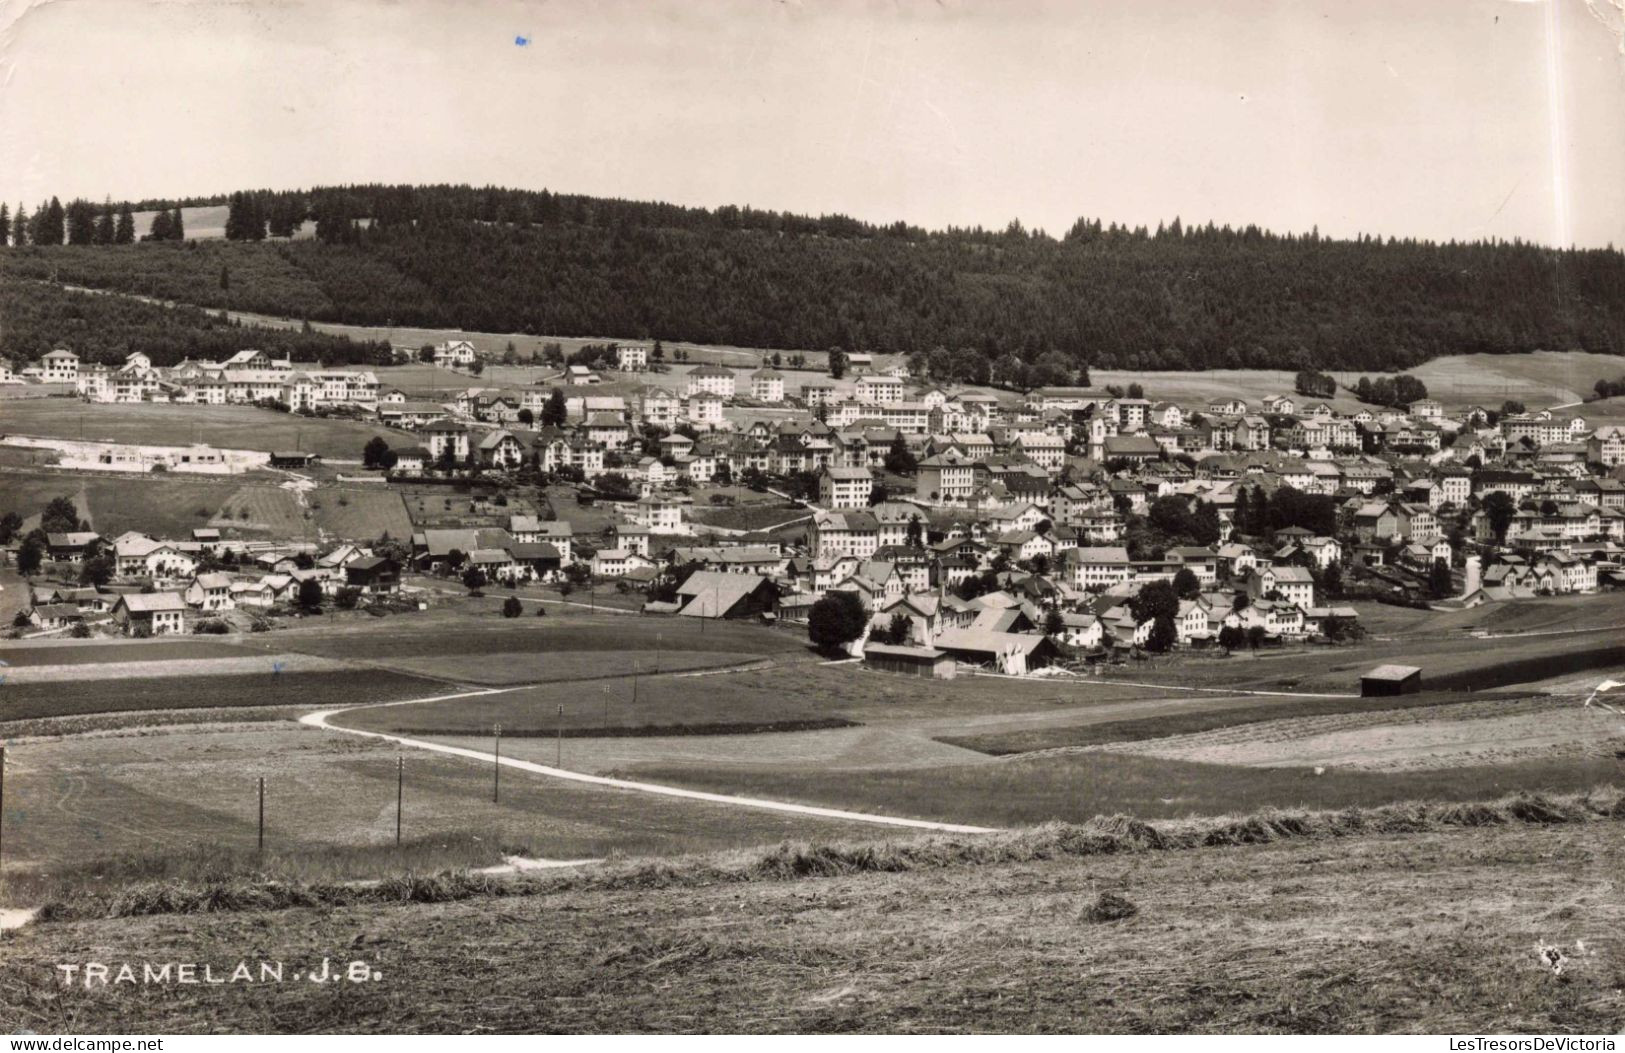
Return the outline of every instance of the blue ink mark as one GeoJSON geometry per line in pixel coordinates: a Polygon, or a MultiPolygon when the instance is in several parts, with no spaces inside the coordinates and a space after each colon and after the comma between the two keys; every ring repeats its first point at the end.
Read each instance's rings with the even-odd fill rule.
{"type": "Polygon", "coordinates": [[[517,35],[514,40],[515,45],[521,47],[529,46],[530,38],[522,35],[517,35]]]}
{"type": "Polygon", "coordinates": [[[284,667],[284,663],[280,661],[274,661],[272,664],[272,669],[273,675],[280,674],[284,667]]]}

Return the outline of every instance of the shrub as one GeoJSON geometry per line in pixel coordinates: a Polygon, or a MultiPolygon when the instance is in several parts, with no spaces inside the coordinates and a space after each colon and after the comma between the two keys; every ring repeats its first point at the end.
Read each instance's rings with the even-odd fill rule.
{"type": "Polygon", "coordinates": [[[854,593],[846,591],[831,591],[813,605],[809,612],[808,629],[810,642],[822,650],[833,651],[861,636],[867,621],[861,602],[854,593]]]}
{"type": "Polygon", "coordinates": [[[1102,923],[1122,920],[1135,916],[1138,912],[1138,907],[1125,897],[1112,892],[1103,892],[1087,907],[1081,913],[1082,920],[1093,923],[1102,923]]]}
{"type": "Polygon", "coordinates": [[[91,633],[89,626],[81,621],[72,626],[69,634],[71,637],[81,639],[90,637],[91,633]]]}
{"type": "Polygon", "coordinates": [[[194,624],[192,631],[194,634],[213,635],[223,635],[229,633],[229,628],[223,620],[215,618],[201,620],[194,624]]]}
{"type": "Polygon", "coordinates": [[[521,601],[517,597],[511,596],[504,601],[502,609],[502,613],[505,618],[512,618],[519,617],[523,612],[523,606],[521,601]]]}
{"type": "Polygon", "coordinates": [[[355,587],[347,587],[340,589],[336,597],[336,604],[340,609],[349,610],[353,609],[358,605],[361,594],[360,589],[355,587]]]}
{"type": "Polygon", "coordinates": [[[541,606],[538,606],[535,612],[535,616],[540,617],[545,617],[546,613],[545,608],[541,606]]]}

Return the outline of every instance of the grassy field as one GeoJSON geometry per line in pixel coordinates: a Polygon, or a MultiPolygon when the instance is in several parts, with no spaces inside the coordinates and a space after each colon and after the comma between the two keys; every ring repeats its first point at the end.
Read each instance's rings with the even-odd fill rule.
{"type": "MultiPolygon", "coordinates": [[[[1531,409],[1575,402],[1591,395],[1597,379],[1615,379],[1625,372],[1625,359],[1611,355],[1572,351],[1540,351],[1522,354],[1476,354],[1443,356],[1406,371],[1424,381],[1431,397],[1452,408],[1476,404],[1496,409],[1507,399],[1521,400],[1531,409]]],[[[1333,372],[1341,384],[1353,385],[1362,374],[1355,372],[1333,372]]]]}
{"type": "Polygon", "coordinates": [[[1496,638],[1491,648],[1485,640],[1465,634],[1468,626],[1483,625],[1483,610],[1445,614],[1388,637],[1353,646],[1268,649],[1226,657],[1217,653],[1167,658],[1110,669],[1098,679],[1103,682],[1121,679],[1189,686],[1259,690],[1291,690],[1321,693],[1357,693],[1359,676],[1380,663],[1398,663],[1423,668],[1423,688],[1486,690],[1542,679],[1567,669],[1597,668],[1625,662],[1614,632],[1603,628],[1619,609],[1619,597],[1610,595],[1608,603],[1530,613],[1528,625],[1550,620],[1564,628],[1503,630],[1551,634],[1496,638]],[[1534,676],[1526,672],[1526,664],[1546,659],[1558,667],[1534,676]],[[1593,631],[1579,631],[1578,621],[1597,628],[1593,631]]]}
{"type": "Polygon", "coordinates": [[[454,902],[381,903],[385,897],[430,900],[457,887],[448,881],[393,882],[372,901],[333,907],[53,922],[35,925],[9,938],[0,1012],[34,1032],[190,1032],[205,1027],[264,1032],[942,1032],[1615,1034],[1625,1023],[1620,932],[1625,916],[1614,878],[1625,866],[1617,822],[1409,827],[1373,816],[1370,833],[1344,837],[1292,836],[1236,847],[1147,852],[1117,827],[1039,830],[982,845],[940,841],[861,846],[798,846],[654,869],[611,871],[470,890],[454,902]],[[99,961],[287,962],[288,975],[316,967],[324,952],[366,961],[383,979],[358,986],[292,982],[215,988],[171,984],[141,989],[61,987],[56,963],[85,961],[92,946],[99,961]],[[1558,944],[1569,957],[1560,976],[1536,951],[1558,944]],[[1127,900],[1128,910],[1102,912],[1105,892],[1127,900]]]}
{"type": "MultiPolygon", "coordinates": [[[[276,852],[310,854],[325,846],[381,846],[394,841],[398,750],[393,746],[285,723],[267,722],[164,728],[162,734],[111,731],[89,736],[14,742],[8,749],[6,851],[7,869],[56,870],[133,855],[186,854],[212,847],[254,849],[258,777],[267,780],[267,845],[276,852]]],[[[669,854],[772,843],[786,837],[855,836],[864,826],[539,779],[505,771],[499,804],[492,804],[492,769],[466,760],[405,752],[403,831],[412,840],[475,834],[490,847],[545,858],[601,857],[607,854],[669,854]]]]}
{"type": "Polygon", "coordinates": [[[204,637],[189,638],[163,638],[120,640],[29,642],[0,641],[0,660],[9,666],[72,665],[107,663],[154,662],[232,657],[260,653],[256,650],[204,637]]]}
{"type": "Polygon", "coordinates": [[[331,418],[310,418],[247,406],[156,404],[88,404],[75,399],[35,399],[7,403],[3,415],[3,431],[40,437],[180,446],[196,443],[248,450],[305,450],[327,458],[359,460],[363,445],[377,435],[394,445],[412,445],[411,433],[363,422],[331,418]]]}
{"type": "Polygon", "coordinates": [[[251,532],[292,525],[297,515],[291,496],[268,484],[247,483],[239,479],[213,479],[172,474],[138,478],[41,472],[8,471],[0,479],[0,512],[15,511],[25,518],[25,526],[36,525],[43,507],[54,497],[71,496],[94,529],[110,538],[130,529],[170,537],[188,538],[193,528],[225,525],[251,532]],[[274,518],[266,516],[265,508],[286,509],[274,518]],[[248,520],[239,517],[243,508],[251,511],[248,520]]]}
{"type": "Polygon", "coordinates": [[[1318,776],[1309,768],[1253,767],[1194,763],[1140,755],[1093,752],[1075,754],[1009,758],[993,763],[824,771],[788,770],[782,765],[752,767],[744,764],[710,770],[689,766],[639,765],[636,778],[728,793],[770,795],[780,799],[944,821],[1011,827],[1055,820],[1079,822],[1098,814],[1124,813],[1148,820],[1224,814],[1270,808],[1325,808],[1368,807],[1409,800],[1464,801],[1519,791],[1579,791],[1601,784],[1625,787],[1625,774],[1614,757],[1537,760],[1514,764],[1403,772],[1373,772],[1330,769],[1318,776]]]}
{"type": "Polygon", "coordinates": [[[322,487],[308,497],[316,526],[327,538],[372,541],[387,532],[396,539],[408,539],[414,529],[401,495],[380,486],[372,489],[340,487],[322,487]]]}
{"type": "MultiPolygon", "coordinates": [[[[322,625],[299,633],[278,634],[276,647],[329,657],[386,661],[400,657],[495,655],[529,651],[542,653],[595,652],[603,654],[606,669],[628,674],[631,670],[615,656],[624,649],[655,651],[699,650],[736,652],[749,655],[804,654],[808,650],[804,637],[739,623],[698,624],[696,619],[593,615],[583,610],[558,613],[542,619],[501,620],[481,625],[477,631],[450,633],[444,623],[436,621],[379,627],[373,622],[360,622],[350,631],[332,632],[322,625]]],[[[500,604],[502,590],[493,590],[486,598],[500,604]]]]}
{"type": "Polygon", "coordinates": [[[1590,402],[1581,407],[1576,407],[1575,412],[1583,415],[1592,426],[1625,424],[1625,397],[1615,397],[1590,402]]]}
{"type": "Polygon", "coordinates": [[[31,472],[21,469],[0,474],[0,513],[11,511],[36,519],[47,502],[57,496],[72,496],[94,529],[110,538],[130,529],[168,538],[188,538],[195,527],[216,527],[233,536],[279,539],[374,539],[387,530],[393,537],[408,538],[413,528],[400,494],[380,487],[372,490],[340,486],[323,486],[308,494],[310,518],[294,494],[263,473],[245,477],[207,478],[175,473],[136,477],[31,472]]]}
{"type": "Polygon", "coordinates": [[[761,661],[762,655],[752,653],[685,649],[671,652],[628,650],[617,651],[612,658],[604,651],[524,651],[463,655],[434,655],[386,660],[392,668],[474,684],[491,685],[511,685],[542,681],[561,682],[614,678],[623,679],[635,671],[662,669],[671,672],[717,669],[761,661]]]}
{"type": "Polygon", "coordinates": [[[298,705],[313,708],[431,695],[445,691],[441,683],[388,671],[355,669],[345,670],[181,677],[166,676],[121,678],[114,682],[59,681],[10,683],[0,686],[0,730],[7,721],[95,713],[218,707],[298,705]]]}
{"type": "MultiPolygon", "coordinates": [[[[613,668],[624,679],[604,686],[550,685],[487,697],[359,712],[342,717],[341,722],[372,729],[409,728],[448,734],[489,729],[493,722],[546,734],[558,728],[557,706],[565,705],[564,728],[573,734],[595,726],[624,727],[696,724],[713,725],[832,720],[879,724],[925,720],[950,723],[1049,708],[1059,713],[1084,712],[1095,705],[1157,696],[1156,689],[1088,685],[1070,689],[1053,684],[974,680],[924,682],[851,668],[801,662],[719,676],[654,676],[654,652],[643,651],[640,663],[617,661],[613,668]],[[627,673],[641,669],[636,700],[627,673]]],[[[682,647],[663,651],[662,663],[682,647]]],[[[1204,697],[1199,704],[1209,706],[1219,703],[1204,697]]]]}
{"type": "Polygon", "coordinates": [[[1525,696],[1515,692],[1466,695],[1462,693],[1425,693],[1389,698],[1308,698],[1264,701],[1256,699],[1250,704],[1236,702],[1223,706],[1158,713],[1150,716],[1035,728],[984,735],[942,737],[942,742],[994,755],[1017,754],[1052,749],[1139,741],[1307,716],[1395,711],[1504,697],[1507,701],[1525,696]]]}

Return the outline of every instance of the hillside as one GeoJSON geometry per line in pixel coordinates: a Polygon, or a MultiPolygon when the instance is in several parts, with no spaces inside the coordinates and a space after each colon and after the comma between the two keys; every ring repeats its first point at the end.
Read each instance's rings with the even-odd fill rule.
{"type": "Polygon", "coordinates": [[[0,274],[0,356],[29,360],[57,347],[72,347],[85,361],[118,364],[132,351],[145,352],[156,365],[172,365],[186,358],[220,360],[246,348],[256,348],[304,362],[370,363],[390,361],[388,343],[354,340],[342,335],[237,324],[193,306],[165,306],[127,298],[68,290],[49,283],[0,274]]]}
{"type": "Polygon", "coordinates": [[[36,1032],[186,1032],[200,1027],[305,1032],[795,1031],[799,1032],[1616,1033],[1625,1022],[1620,932],[1625,912],[1613,883],[1625,856],[1609,804],[1525,800],[1445,810],[1404,807],[1330,817],[1274,815],[1165,831],[1122,820],[1040,828],[986,841],[931,841],[857,847],[803,846],[519,879],[395,878],[372,890],[225,887],[137,891],[9,935],[0,1015],[36,1032]],[[288,982],[274,984],[62,988],[58,962],[206,962],[225,975],[239,962],[284,961],[288,982]],[[315,984],[300,978],[329,954],[338,970],[362,960],[376,976],[364,983],[315,984]],[[1548,946],[1564,954],[1560,973],[1541,953],[1548,946]]]}
{"type": "Polygon", "coordinates": [[[452,187],[351,187],[262,196],[274,209],[315,217],[314,239],[13,248],[6,260],[14,273],[216,307],[322,321],[578,336],[610,334],[761,348],[847,348],[909,353],[949,348],[935,369],[944,379],[977,381],[1030,369],[1033,382],[1064,382],[1079,365],[1132,370],[1230,368],[1398,370],[1444,355],[1578,349],[1615,355],[1625,350],[1625,255],[1611,250],[1555,251],[1518,243],[1437,244],[1364,238],[1348,241],[1173,224],[1153,234],[1081,219],[1063,239],[1026,231],[938,231],[727,208],[708,210],[570,196],[452,187]]]}

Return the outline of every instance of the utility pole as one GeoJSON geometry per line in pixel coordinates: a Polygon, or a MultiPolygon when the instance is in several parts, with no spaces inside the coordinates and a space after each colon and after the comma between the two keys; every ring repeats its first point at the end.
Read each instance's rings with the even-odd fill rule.
{"type": "Polygon", "coordinates": [[[404,769],[404,756],[397,756],[397,811],[396,834],[395,840],[397,848],[401,846],[402,838],[403,799],[404,769]]]}
{"type": "Polygon", "coordinates": [[[562,753],[563,711],[562,702],[558,706],[558,730],[556,761],[556,767],[562,767],[562,753]]]}
{"type": "Polygon", "coordinates": [[[501,724],[494,724],[494,735],[495,741],[494,745],[493,790],[493,803],[499,803],[500,779],[500,746],[501,724]]]}
{"type": "Polygon", "coordinates": [[[263,857],[264,841],[265,809],[265,780],[262,775],[258,780],[258,826],[257,853],[263,857]]]}

